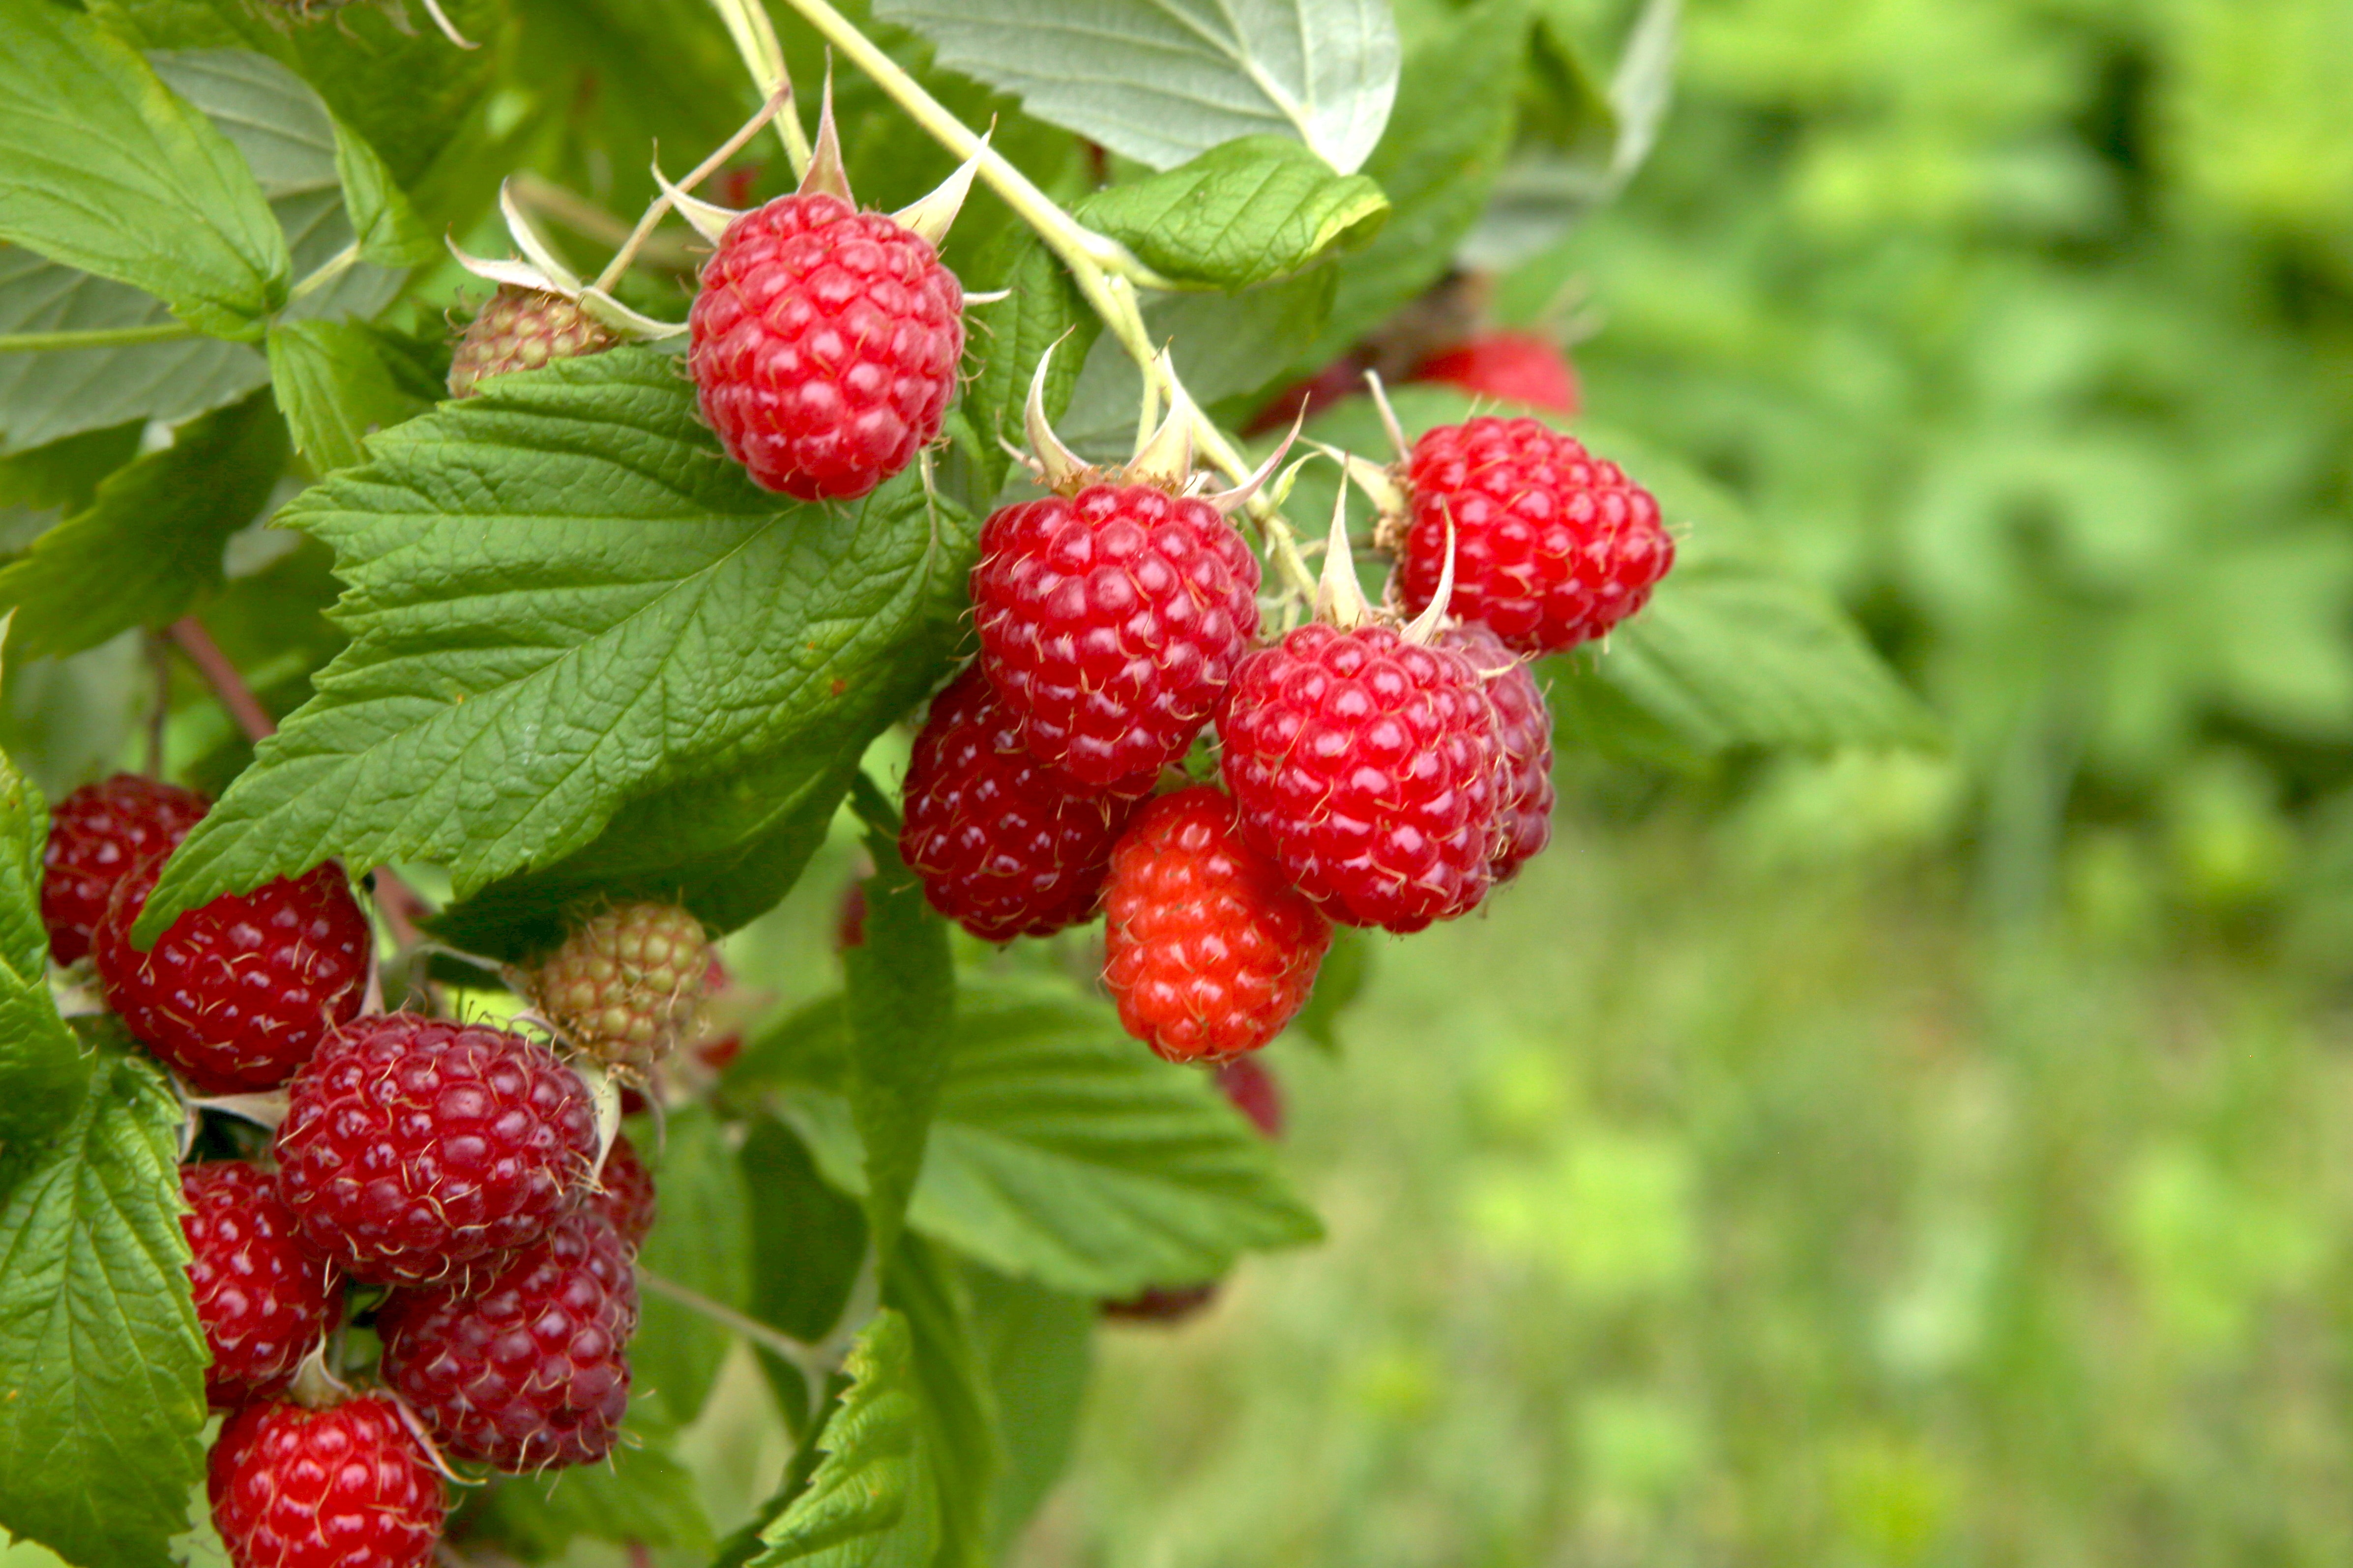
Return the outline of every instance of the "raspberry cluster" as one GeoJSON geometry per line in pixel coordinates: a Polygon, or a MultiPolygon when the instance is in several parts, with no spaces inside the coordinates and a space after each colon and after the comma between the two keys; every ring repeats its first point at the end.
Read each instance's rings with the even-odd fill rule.
{"type": "Polygon", "coordinates": [[[1599,636],[1640,607],[1673,557],[1654,501],[1619,469],[1535,421],[1479,418],[1427,432],[1399,467],[1381,534],[1398,550],[1398,593],[1416,621],[1331,599],[1329,615],[1259,643],[1258,565],[1217,499],[1160,471],[1158,437],[1123,471],[1088,469],[1054,442],[1034,393],[1029,425],[1050,496],[1000,508],[985,521],[970,582],[979,658],[934,700],[906,774],[901,850],[938,910],[988,941],[1050,933],[1105,913],[1103,982],[1128,1031],[1172,1061],[1229,1062],[1269,1043],[1305,1005],[1335,922],[1408,933],[1466,913],[1548,843],[1553,802],[1551,716],[1525,658],[1599,636]],[[1212,734],[1218,787],[1198,782],[1209,763],[1138,808],[1212,734]],[[1451,604],[1430,606],[1451,573],[1451,604]]]}
{"type": "MultiPolygon", "coordinates": [[[[61,801],[45,854],[44,910],[56,955],[86,940],[107,998],[135,1035],[197,1091],[248,1094],[232,1108],[248,1115],[282,1094],[284,1113],[265,1158],[204,1161],[181,1169],[191,1296],[208,1352],[207,1398],[227,1415],[208,1463],[213,1518],[238,1568],[343,1568],[431,1561],[446,1508],[436,1463],[456,1458],[521,1473],[602,1460],[616,1444],[631,1380],[626,1349],[638,1320],[634,1258],[657,1214],[654,1178],[625,1136],[600,1152],[596,1099],[579,1072],[547,1044],[505,1029],[404,1012],[361,1013],[373,935],[339,868],[331,865],[191,910],[142,953],[129,934],[167,856],[206,807],[201,797],[142,780],[116,777],[61,801]],[[376,1376],[390,1394],[350,1389],[336,1375],[348,1284],[374,1288],[353,1300],[384,1344],[376,1376]]],[[[697,993],[718,971],[703,929],[681,910],[639,904],[590,918],[565,945],[571,995],[603,1031],[638,1051],[684,990],[697,993]]]]}

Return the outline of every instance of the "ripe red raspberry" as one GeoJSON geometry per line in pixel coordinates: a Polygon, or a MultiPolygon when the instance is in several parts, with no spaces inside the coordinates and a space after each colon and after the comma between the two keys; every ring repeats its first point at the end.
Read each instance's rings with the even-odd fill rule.
{"type": "Polygon", "coordinates": [[[583,1206],[605,1217],[626,1245],[633,1250],[640,1247],[659,1215],[654,1179],[627,1135],[617,1133],[583,1206]]]}
{"type": "Polygon", "coordinates": [[[202,795],[133,774],[121,773],[101,782],[82,785],[64,796],[53,812],[44,854],[40,909],[54,961],[61,964],[72,963],[89,952],[92,932],[105,911],[116,884],[131,868],[149,858],[169,854],[210,805],[202,795]]]}
{"type": "Polygon", "coordinates": [[[903,788],[902,857],[921,875],[933,907],[986,941],[1006,941],[1021,934],[1042,935],[1091,918],[1113,843],[1152,784],[1152,774],[1103,790],[1075,792],[1038,763],[1019,742],[1018,724],[975,665],[937,697],[916,741],[903,788]]]}
{"type": "Polygon", "coordinates": [[[131,1032],[201,1094],[217,1094],[272,1089],[285,1082],[336,1026],[355,1016],[364,1000],[373,938],[371,929],[339,865],[331,861],[296,879],[280,878],[245,895],[225,895],[177,917],[145,953],[132,944],[131,931],[164,864],[157,856],[123,876],[92,936],[92,952],[107,1001],[131,1032]]]}
{"type": "Polygon", "coordinates": [[[1435,594],[1444,563],[1449,517],[1454,531],[1456,583],[1449,614],[1489,625],[1508,647],[1530,655],[1564,649],[1600,637],[1640,609],[1672,563],[1675,550],[1654,499],[1612,463],[1591,457],[1579,442],[1533,419],[1482,417],[1425,432],[1405,466],[1412,509],[1398,560],[1398,580],[1406,605],[1418,614],[1435,594]]]}
{"type": "Polygon", "coordinates": [[[1218,1064],[1212,1070],[1219,1090],[1268,1139],[1279,1139],[1282,1130],[1284,1115],[1279,1084],[1258,1057],[1246,1056],[1218,1064]]]}
{"type": "Polygon", "coordinates": [[[397,1013],[360,1018],[334,1034],[290,1084],[289,1112],[276,1141],[280,1189],[307,1244],[359,1280],[419,1284],[488,1271],[501,1255],[537,1241],[569,1206],[596,1158],[596,1111],[586,1087],[548,1047],[512,1033],[397,1013]]]}
{"type": "Polygon", "coordinates": [[[208,1489],[213,1519],[237,1568],[416,1568],[430,1561],[441,1531],[445,1509],[438,1476],[391,1399],[371,1394],[322,1410],[271,1401],[248,1405],[227,1419],[208,1458],[208,1489]]]}
{"type": "Polygon", "coordinates": [[[509,284],[501,286],[470,323],[453,353],[447,384],[453,398],[471,397],[483,379],[510,372],[540,368],[554,361],[603,352],[618,341],[615,334],[584,310],[577,301],[554,293],[509,284]]]}
{"type": "Polygon", "coordinates": [[[1428,355],[1413,367],[1407,379],[1410,382],[1452,385],[1475,396],[1510,401],[1564,416],[1575,416],[1580,405],[1579,389],[1570,363],[1556,343],[1532,331],[1489,331],[1428,355]]]}
{"type": "Polygon", "coordinates": [[[1071,497],[1052,496],[1000,509],[985,522],[970,582],[984,672],[1009,710],[1018,715],[1029,752],[1082,784],[1102,785],[1153,772],[1182,756],[1221,701],[1234,665],[1258,630],[1259,564],[1238,533],[1213,505],[1147,484],[1096,484],[1071,497]]]}
{"type": "Polygon", "coordinates": [[[642,900],[602,910],[583,921],[557,948],[522,971],[522,988],[545,1019],[569,1045],[608,1065],[645,1074],[696,1028],[713,963],[714,947],[700,920],[678,905],[642,900]]]}
{"type": "Polygon", "coordinates": [[[1407,933],[1470,910],[1487,889],[1501,765],[1493,710],[1470,661],[1448,648],[1420,646],[1376,623],[1347,631],[1312,622],[1242,661],[1219,727],[1224,782],[1235,799],[1245,840],[1271,855],[1292,882],[1335,920],[1407,933]]]}
{"type": "Polygon", "coordinates": [[[855,499],[905,468],[938,433],[955,386],[964,341],[961,287],[930,243],[884,215],[860,212],[833,195],[813,192],[783,196],[733,221],[705,266],[690,315],[690,364],[704,417],[758,485],[805,500],[855,499]]]}
{"type": "Polygon", "coordinates": [[[231,1408],[283,1387],[321,1337],[340,1322],[343,1299],[332,1268],[298,1246],[294,1218],[280,1197],[274,1178],[247,1162],[227,1161],[183,1167],[182,1190],[190,1210],[180,1220],[193,1254],[189,1267],[195,1306],[210,1353],[206,1392],[214,1408],[231,1408]]]}
{"type": "Polygon", "coordinates": [[[1114,848],[1103,897],[1106,942],[1103,978],[1127,1031],[1170,1061],[1222,1060],[1259,1048],[1276,1037],[1306,1000],[1332,934],[1328,921],[1269,858],[1241,842],[1230,798],[1210,786],[1193,786],[1155,799],[1139,814],[1114,848]]]}
{"type": "Polygon", "coordinates": [[[1525,662],[1516,656],[1484,624],[1471,622],[1449,629],[1438,640],[1465,656],[1485,679],[1488,696],[1494,709],[1505,773],[1499,799],[1493,862],[1495,881],[1502,882],[1547,846],[1551,837],[1550,818],[1556,797],[1552,776],[1552,719],[1543,695],[1525,662]]]}
{"type": "Polygon", "coordinates": [[[627,1405],[630,1374],[624,1349],[637,1324],[638,1297],[628,1248],[602,1215],[583,1209],[513,1258],[479,1289],[422,1288],[395,1291],[380,1316],[385,1380],[417,1411],[448,1453],[517,1473],[594,1462],[612,1450],[627,1405]]]}

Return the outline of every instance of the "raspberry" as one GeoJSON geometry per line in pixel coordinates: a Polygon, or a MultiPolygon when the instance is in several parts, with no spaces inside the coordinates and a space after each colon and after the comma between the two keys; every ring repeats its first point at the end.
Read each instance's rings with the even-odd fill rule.
{"type": "Polygon", "coordinates": [[[1556,798],[1552,777],[1552,720],[1546,701],[1526,664],[1508,650],[1488,626],[1472,621],[1442,633],[1439,642],[1463,654],[1486,679],[1488,696],[1494,709],[1506,773],[1498,802],[1496,843],[1493,857],[1495,881],[1503,881],[1546,847],[1551,837],[1550,817],[1556,798]]]}
{"type": "Polygon", "coordinates": [[[1245,1056],[1216,1065],[1212,1072],[1219,1090],[1267,1139],[1280,1138],[1283,1123],[1283,1109],[1279,1087],[1273,1076],[1257,1057],[1245,1056]]]}
{"type": "Polygon", "coordinates": [[[1673,562],[1674,547],[1654,499],[1612,463],[1594,458],[1579,442],[1535,420],[1482,417],[1425,432],[1405,465],[1412,509],[1398,561],[1398,580],[1407,606],[1418,614],[1435,594],[1445,559],[1448,518],[1453,526],[1456,580],[1449,614],[1488,624],[1507,646],[1526,655],[1557,651],[1600,637],[1640,609],[1673,562]]]}
{"type": "Polygon", "coordinates": [[[955,386],[964,341],[961,287],[926,240],[881,214],[861,213],[834,195],[812,192],[782,196],[733,221],[704,268],[690,316],[690,364],[703,416],[757,485],[806,500],[857,498],[905,468],[939,430],[955,386]]]}
{"type": "Polygon", "coordinates": [[[1476,671],[1458,652],[1412,643],[1378,623],[1347,630],[1312,622],[1241,662],[1219,727],[1223,777],[1235,800],[1244,839],[1271,856],[1293,883],[1336,920],[1409,933],[1473,908],[1487,889],[1501,765],[1493,710],[1476,671]]]}
{"type": "Polygon", "coordinates": [[[595,1106],[584,1083],[544,1046],[504,1031],[397,1013],[358,1019],[332,1036],[290,1085],[289,1112],[277,1139],[280,1190],[308,1245],[363,1281],[418,1284],[495,1268],[499,1256],[538,1240],[567,1208],[594,1162],[596,1142],[595,1106]]]}
{"type": "Polygon", "coordinates": [[[1565,416],[1575,416],[1580,405],[1579,388],[1568,359],[1553,341],[1531,332],[1500,331],[1483,333],[1430,354],[1415,364],[1407,378],[1409,382],[1451,385],[1474,395],[1519,404],[1565,416]]]}
{"type": "Polygon", "coordinates": [[[596,1461],[613,1449],[628,1401],[630,1371],[623,1350],[637,1323],[638,1298],[628,1250],[603,1215],[582,1210],[513,1258],[478,1290],[448,1287],[397,1290],[380,1314],[385,1381],[418,1413],[448,1453],[517,1473],[596,1461]]]}
{"type": "Polygon", "coordinates": [[[1069,498],[1052,496],[1000,509],[984,525],[971,583],[984,672],[1019,722],[1030,753],[1082,784],[1101,785],[1152,772],[1181,757],[1219,706],[1235,664],[1258,629],[1259,563],[1213,505],[1147,484],[1095,484],[1069,498]]]}
{"type": "Polygon", "coordinates": [[[274,1178],[248,1163],[232,1161],[189,1165],[181,1172],[183,1194],[190,1208],[180,1220],[193,1254],[189,1268],[195,1310],[212,1358],[206,1375],[207,1398],[216,1408],[230,1408],[282,1388],[320,1338],[340,1321],[343,1300],[332,1269],[297,1246],[295,1219],[279,1195],[274,1178]]]}
{"type": "Polygon", "coordinates": [[[523,972],[522,989],[565,1042],[606,1064],[646,1073],[695,1028],[715,952],[701,921],[679,905],[640,900],[606,910],[583,921],[556,949],[523,972]]]}
{"type": "Polygon", "coordinates": [[[80,786],[65,796],[53,812],[44,853],[40,910],[55,963],[67,965],[85,956],[117,882],[139,862],[171,852],[210,806],[204,795],[134,774],[118,773],[104,781],[80,786]]]}
{"type": "Polygon", "coordinates": [[[633,1250],[641,1246],[659,1215],[655,1184],[652,1176],[626,1134],[617,1134],[594,1186],[584,1201],[584,1207],[603,1215],[626,1245],[633,1250]]]}
{"type": "Polygon", "coordinates": [[[1033,760],[1019,742],[1018,724],[976,667],[965,669],[933,703],[928,720],[916,739],[903,789],[902,857],[922,877],[932,906],[986,941],[1006,941],[1021,934],[1042,935],[1088,919],[1093,912],[1113,846],[1153,782],[1151,774],[1106,789],[1074,793],[1033,760]]]}
{"type": "Polygon", "coordinates": [[[1240,840],[1230,799],[1211,786],[1193,786],[1155,800],[1135,818],[1114,849],[1103,895],[1106,942],[1103,978],[1127,1030],[1169,1061],[1221,1060],[1257,1049],[1272,1039],[1304,1004],[1331,937],[1330,924],[1314,905],[1286,883],[1279,867],[1240,840]]]}
{"type": "Polygon", "coordinates": [[[373,1394],[319,1410],[274,1401],[248,1405],[227,1419],[209,1456],[207,1486],[213,1519],[237,1568],[417,1568],[432,1559],[446,1511],[438,1477],[391,1399],[373,1394]]]}
{"type": "Polygon", "coordinates": [[[330,861],[296,879],[280,878],[244,895],[225,895],[177,917],[146,953],[132,946],[130,932],[165,862],[158,855],[123,875],[92,937],[92,952],[107,1001],[132,1033],[201,1094],[270,1089],[285,1082],[336,1026],[355,1016],[364,1002],[373,934],[340,866],[330,861]]]}
{"type": "Polygon", "coordinates": [[[577,301],[554,293],[509,284],[499,287],[466,330],[453,353],[447,385],[454,399],[474,395],[481,380],[511,372],[540,368],[554,361],[600,353],[615,344],[618,338],[584,310],[577,301]]]}

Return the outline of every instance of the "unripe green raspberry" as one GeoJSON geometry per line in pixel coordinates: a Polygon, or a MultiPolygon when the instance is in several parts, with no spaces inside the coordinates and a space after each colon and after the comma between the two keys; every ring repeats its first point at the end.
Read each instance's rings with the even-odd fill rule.
{"type": "Polygon", "coordinates": [[[482,379],[507,373],[543,367],[553,361],[602,352],[618,341],[613,333],[584,311],[578,302],[556,294],[504,284],[490,299],[463,334],[453,353],[448,385],[453,397],[470,397],[482,379]]]}
{"type": "Polygon", "coordinates": [[[645,1074],[696,1029],[717,952],[698,919],[678,905],[641,901],[615,906],[585,921],[559,947],[522,972],[523,989],[541,1015],[567,1043],[610,1066],[645,1074]]]}

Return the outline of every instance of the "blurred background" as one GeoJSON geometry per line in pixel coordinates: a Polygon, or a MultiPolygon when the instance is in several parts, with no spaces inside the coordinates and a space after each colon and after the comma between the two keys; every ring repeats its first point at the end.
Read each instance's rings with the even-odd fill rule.
{"type": "MultiPolygon", "coordinates": [[[[1740,500],[1769,543],[1841,596],[1945,721],[1948,750],[1786,759],[1594,756],[1566,735],[1557,845],[1480,918],[1379,948],[1335,1058],[1294,1038],[1276,1047],[1294,1166],[1333,1231],[1324,1247],[1249,1262],[1207,1313],[1182,1327],[1109,1329],[1075,1462],[1017,1556],[1027,1568],[1638,1563],[2341,1563],[2353,1551],[2353,7],[2339,0],[1694,0],[1659,150],[1617,204],[1497,283],[1499,315],[1570,334],[1587,414],[1676,455],[1740,500]]],[[[1607,58],[1628,8],[1556,4],[1607,58]]]]}

